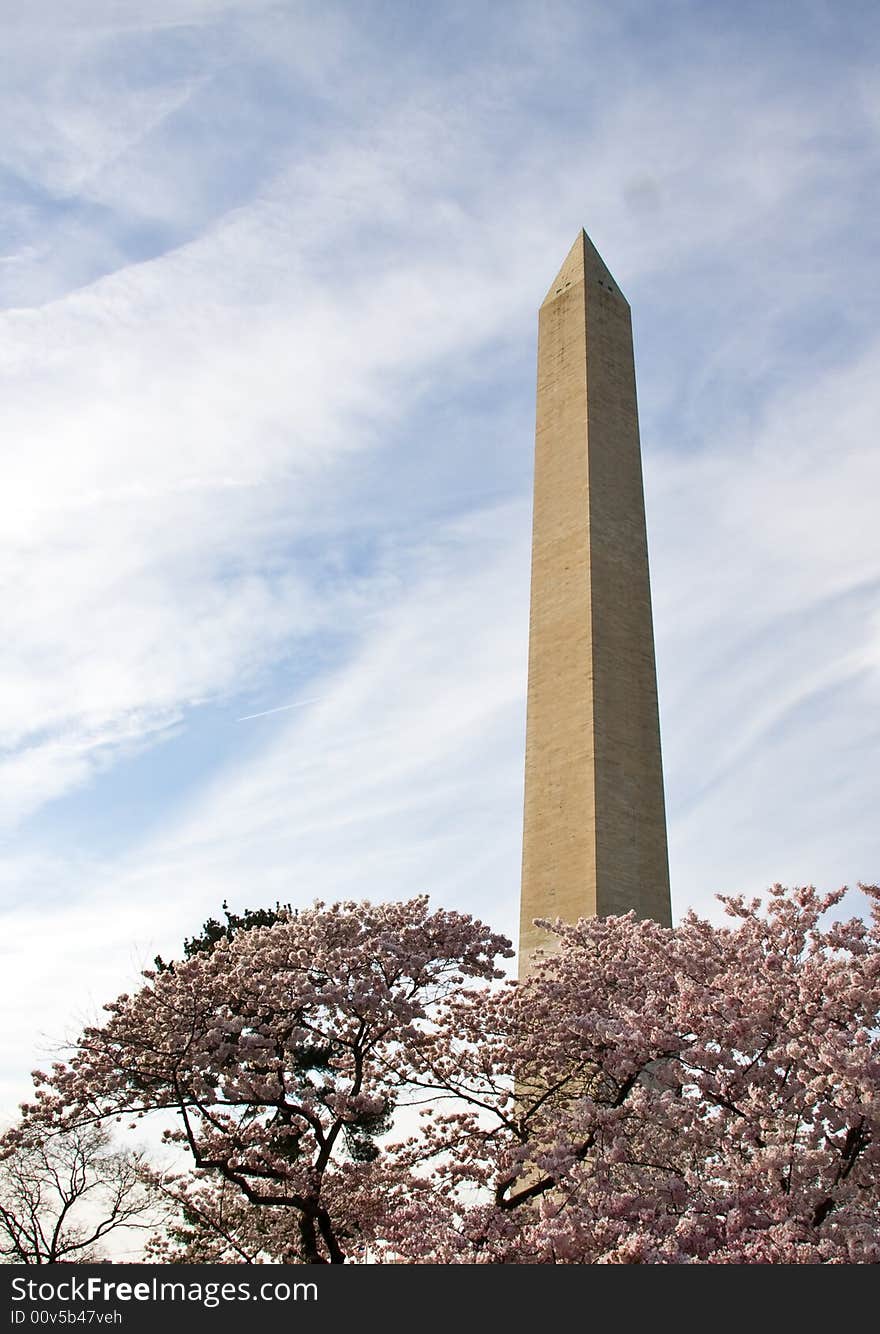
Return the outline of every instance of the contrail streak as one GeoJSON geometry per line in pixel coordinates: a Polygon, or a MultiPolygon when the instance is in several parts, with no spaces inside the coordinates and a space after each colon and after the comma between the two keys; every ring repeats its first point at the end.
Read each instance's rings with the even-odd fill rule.
{"type": "Polygon", "coordinates": [[[290,704],[259,712],[250,715],[246,715],[235,720],[236,722],[248,720],[265,716],[287,710],[305,706],[312,703],[320,702],[320,697],[314,697],[294,702],[290,704]]]}

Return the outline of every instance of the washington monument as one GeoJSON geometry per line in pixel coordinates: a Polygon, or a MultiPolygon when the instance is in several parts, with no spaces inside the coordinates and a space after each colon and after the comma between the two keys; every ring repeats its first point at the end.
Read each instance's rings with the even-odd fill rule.
{"type": "Polygon", "coordinates": [[[580,232],[539,311],[536,434],[519,972],[525,975],[535,954],[551,942],[532,922],[536,916],[576,921],[579,917],[629,912],[670,925],[671,912],[654,646],[630,307],[584,231],[580,232]]]}

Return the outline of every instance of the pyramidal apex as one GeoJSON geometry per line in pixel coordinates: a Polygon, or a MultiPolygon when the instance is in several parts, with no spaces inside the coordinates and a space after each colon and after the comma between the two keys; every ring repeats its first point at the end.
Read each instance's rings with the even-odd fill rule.
{"type": "Polygon", "coordinates": [[[546,305],[564,293],[568,288],[587,281],[591,284],[598,284],[624,300],[626,299],[585,230],[581,229],[541,305],[546,305]]]}

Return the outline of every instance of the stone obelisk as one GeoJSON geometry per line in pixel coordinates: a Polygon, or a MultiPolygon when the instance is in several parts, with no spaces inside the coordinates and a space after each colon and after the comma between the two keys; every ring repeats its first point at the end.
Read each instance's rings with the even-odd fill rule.
{"type": "Polygon", "coordinates": [[[532,923],[537,916],[575,921],[580,917],[626,913],[671,923],[667,845],[650,588],[630,307],[586,233],[580,232],[539,311],[536,435],[519,973],[524,976],[537,953],[553,946],[551,938],[532,923]]]}

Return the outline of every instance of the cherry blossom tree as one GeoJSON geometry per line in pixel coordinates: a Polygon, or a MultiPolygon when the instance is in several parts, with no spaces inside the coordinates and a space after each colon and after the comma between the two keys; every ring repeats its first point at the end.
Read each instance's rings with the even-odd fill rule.
{"type": "Polygon", "coordinates": [[[870,913],[845,918],[843,894],[774,887],[766,903],[725,900],[729,923],[719,927],[690,913],[673,929],[629,916],[545,925],[559,945],[524,983],[502,982],[495,960],[511,953],[506,941],[465,915],[428,911],[427,902],[322,906],[233,934],[146,978],[142,989],[111,1004],[107,1023],[86,1030],[70,1062],[42,1076],[23,1123],[52,1131],[171,1108],[180,1122],[172,1136],[189,1150],[196,1174],[154,1180],[182,1210],[180,1221],[153,1243],[151,1254],[172,1261],[340,1263],[370,1258],[400,1263],[880,1263],[880,889],[865,887],[870,913]],[[423,1127],[407,1137],[391,1117],[406,1102],[421,1103],[423,1127]]]}
{"type": "Polygon", "coordinates": [[[844,891],[820,897],[813,888],[788,891],[775,886],[766,911],[737,897],[725,903],[737,926],[718,928],[690,913],[675,930],[629,917],[591,918],[575,926],[553,925],[560,948],[529,981],[490,993],[457,995],[445,1008],[432,1039],[417,1052],[424,1088],[457,1098],[455,1111],[434,1115],[398,1160],[421,1172],[421,1185],[396,1201],[385,1240],[390,1252],[414,1261],[450,1263],[844,1263],[880,1261],[880,953],[879,890],[868,886],[873,919],[834,920],[844,891]]]}
{"type": "Polygon", "coordinates": [[[25,1109],[26,1121],[60,1129],[169,1108],[178,1114],[179,1128],[168,1136],[187,1147],[196,1168],[234,1185],[249,1204],[284,1211],[294,1250],[308,1263],[342,1263],[351,1249],[357,1252],[366,1222],[372,1223],[371,1183],[394,1174],[382,1164],[377,1138],[389,1125],[411,1052],[425,1039],[433,1012],[472,979],[497,978],[496,957],[511,954],[510,943],[467,915],[445,911],[430,912],[424,897],[403,903],[322,905],[220,938],[212,949],[145,975],[145,986],[107,1006],[108,1022],[86,1029],[70,1062],[36,1075],[36,1101],[25,1109]]]}

